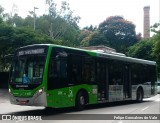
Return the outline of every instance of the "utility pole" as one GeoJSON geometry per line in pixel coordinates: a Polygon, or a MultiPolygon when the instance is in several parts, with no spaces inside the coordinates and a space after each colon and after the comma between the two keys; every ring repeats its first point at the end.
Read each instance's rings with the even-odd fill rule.
{"type": "Polygon", "coordinates": [[[34,7],[34,14],[33,12],[34,16],[34,31],[35,29],[35,25],[36,27],[35,23],[36,17],[35,10],[40,8],[34,7]]]}

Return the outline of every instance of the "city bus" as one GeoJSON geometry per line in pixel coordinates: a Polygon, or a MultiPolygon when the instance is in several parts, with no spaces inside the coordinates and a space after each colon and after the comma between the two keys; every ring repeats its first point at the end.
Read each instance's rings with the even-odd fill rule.
{"type": "Polygon", "coordinates": [[[75,48],[51,44],[35,44],[22,47],[16,50],[13,57],[13,60],[9,82],[9,92],[11,105],[12,104],[30,106],[42,106],[50,108],[54,108],[75,107],[79,110],[83,110],[86,105],[119,101],[134,100],[138,102],[142,102],[144,98],[150,97],[156,94],[155,83],[157,80],[157,70],[156,62],[134,58],[128,57],[127,56],[109,53],[101,53],[94,51],[75,48]]]}

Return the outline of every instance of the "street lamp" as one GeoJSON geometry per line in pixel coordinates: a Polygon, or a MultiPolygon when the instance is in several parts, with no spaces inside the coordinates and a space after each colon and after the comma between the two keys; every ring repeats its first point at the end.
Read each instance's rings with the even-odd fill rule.
{"type": "Polygon", "coordinates": [[[35,29],[35,18],[36,20],[35,11],[36,9],[40,9],[36,7],[34,7],[34,14],[33,12],[34,16],[34,31],[35,29]]]}

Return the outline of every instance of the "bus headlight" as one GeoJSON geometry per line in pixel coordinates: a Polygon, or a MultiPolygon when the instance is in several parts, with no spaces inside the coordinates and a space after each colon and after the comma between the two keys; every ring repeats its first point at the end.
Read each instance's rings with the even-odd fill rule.
{"type": "Polygon", "coordinates": [[[35,97],[36,95],[36,97],[40,95],[44,92],[44,88],[40,88],[42,89],[37,90],[34,95],[35,97]]]}
{"type": "Polygon", "coordinates": [[[11,92],[10,87],[8,90],[10,94],[11,92]]]}
{"type": "Polygon", "coordinates": [[[39,93],[43,93],[43,88],[42,88],[38,90],[39,93]]]}

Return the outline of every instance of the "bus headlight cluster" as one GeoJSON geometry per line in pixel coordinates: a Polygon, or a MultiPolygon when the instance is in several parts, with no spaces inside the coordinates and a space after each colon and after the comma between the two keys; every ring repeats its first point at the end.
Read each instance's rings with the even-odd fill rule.
{"type": "Polygon", "coordinates": [[[39,93],[43,93],[43,88],[42,88],[38,90],[39,93]]]}
{"type": "Polygon", "coordinates": [[[42,88],[38,90],[37,90],[34,95],[34,96],[38,97],[37,96],[41,95],[44,91],[44,89],[42,88]]]}
{"type": "Polygon", "coordinates": [[[8,91],[10,92],[8,93],[11,93],[10,87],[8,91]]]}

